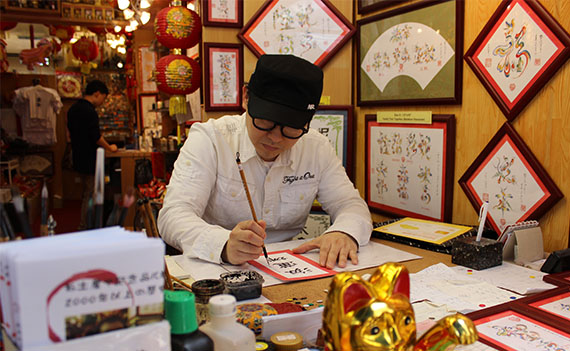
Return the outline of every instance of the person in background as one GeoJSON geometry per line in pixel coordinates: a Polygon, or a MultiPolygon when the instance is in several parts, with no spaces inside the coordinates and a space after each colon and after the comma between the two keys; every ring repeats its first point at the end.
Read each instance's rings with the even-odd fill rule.
{"type": "Polygon", "coordinates": [[[308,126],[319,104],[323,85],[323,74],[320,68],[305,60],[291,55],[263,55],[259,59],[249,82],[243,89],[243,106],[246,112],[241,115],[226,116],[193,125],[177,159],[158,220],[160,234],[166,242],[190,256],[216,263],[224,262],[237,265],[259,257],[265,242],[271,243],[290,239],[303,230],[315,198],[331,217],[332,224],[323,234],[295,248],[294,253],[302,253],[315,249],[320,249],[320,265],[332,268],[336,265],[344,268],[348,260],[358,264],[358,246],[367,244],[371,236],[372,224],[369,209],[349,179],[328,138],[308,126]],[[238,151],[259,222],[253,220],[236,162],[238,151]]]}
{"type": "Polygon", "coordinates": [[[72,159],[73,169],[77,172],[81,174],[81,182],[83,187],[82,198],[81,218],[78,230],[88,229],[86,221],[89,199],[93,196],[96,161],[96,151],[98,147],[103,147],[106,151],[113,152],[117,152],[117,146],[113,144],[109,144],[101,134],[99,127],[99,117],[95,108],[103,104],[109,92],[107,86],[102,82],[98,80],[93,80],[87,84],[83,98],[79,100],[70,107],[67,114],[67,126],[71,141],[72,159]]]}

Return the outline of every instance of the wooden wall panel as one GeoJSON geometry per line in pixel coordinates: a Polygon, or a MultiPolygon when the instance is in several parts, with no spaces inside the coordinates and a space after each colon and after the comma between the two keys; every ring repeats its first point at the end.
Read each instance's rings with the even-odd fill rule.
{"type": "MultiPolygon", "coordinates": [[[[532,100],[513,122],[514,127],[566,197],[560,201],[540,219],[546,251],[568,248],[570,209],[567,198],[570,194],[570,97],[568,93],[570,86],[570,64],[567,62],[532,100]]],[[[455,114],[457,123],[454,199],[453,204],[453,223],[476,225],[478,212],[473,208],[457,181],[493,136],[506,120],[503,114],[469,67],[464,63],[463,84],[463,104],[455,106],[378,107],[357,109],[358,128],[356,164],[357,185],[362,194],[364,190],[364,131],[362,123],[364,115],[383,110],[430,110],[435,114],[455,114]]],[[[499,4],[500,0],[471,0],[465,3],[464,52],[468,49],[499,4]]],[[[570,2],[554,0],[540,0],[540,2],[566,30],[570,32],[570,2]]],[[[374,214],[374,220],[379,221],[386,217],[374,214]]],[[[354,67],[354,75],[358,67],[354,67]]]]}

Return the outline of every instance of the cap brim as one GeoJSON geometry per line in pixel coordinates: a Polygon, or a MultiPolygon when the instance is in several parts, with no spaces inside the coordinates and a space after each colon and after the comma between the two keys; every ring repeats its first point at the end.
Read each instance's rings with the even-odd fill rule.
{"type": "Polygon", "coordinates": [[[252,117],[270,120],[282,125],[301,129],[311,120],[316,110],[300,111],[285,105],[279,104],[266,100],[262,99],[255,95],[252,91],[248,91],[248,112],[252,117]]]}

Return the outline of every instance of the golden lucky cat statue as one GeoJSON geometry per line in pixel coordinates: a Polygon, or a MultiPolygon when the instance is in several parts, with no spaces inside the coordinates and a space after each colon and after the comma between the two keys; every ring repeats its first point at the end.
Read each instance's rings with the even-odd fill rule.
{"type": "Polygon", "coordinates": [[[409,301],[410,284],[408,271],[403,265],[396,263],[387,263],[378,267],[367,282],[354,273],[346,272],[337,274],[331,283],[323,314],[323,326],[322,331],[326,351],[449,351],[454,349],[457,344],[473,344],[478,338],[476,328],[470,319],[459,313],[441,319],[416,341],[416,329],[413,309],[409,301]]]}

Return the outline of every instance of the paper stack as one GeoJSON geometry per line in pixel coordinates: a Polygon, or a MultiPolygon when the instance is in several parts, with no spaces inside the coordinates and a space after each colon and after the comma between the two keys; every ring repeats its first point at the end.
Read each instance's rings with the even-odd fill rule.
{"type": "Polygon", "coordinates": [[[161,240],[148,238],[141,233],[128,232],[118,227],[104,229],[11,242],[0,245],[0,290],[4,330],[16,346],[22,350],[34,347],[47,346],[82,337],[162,320],[164,253],[164,245],[161,240]]]}

